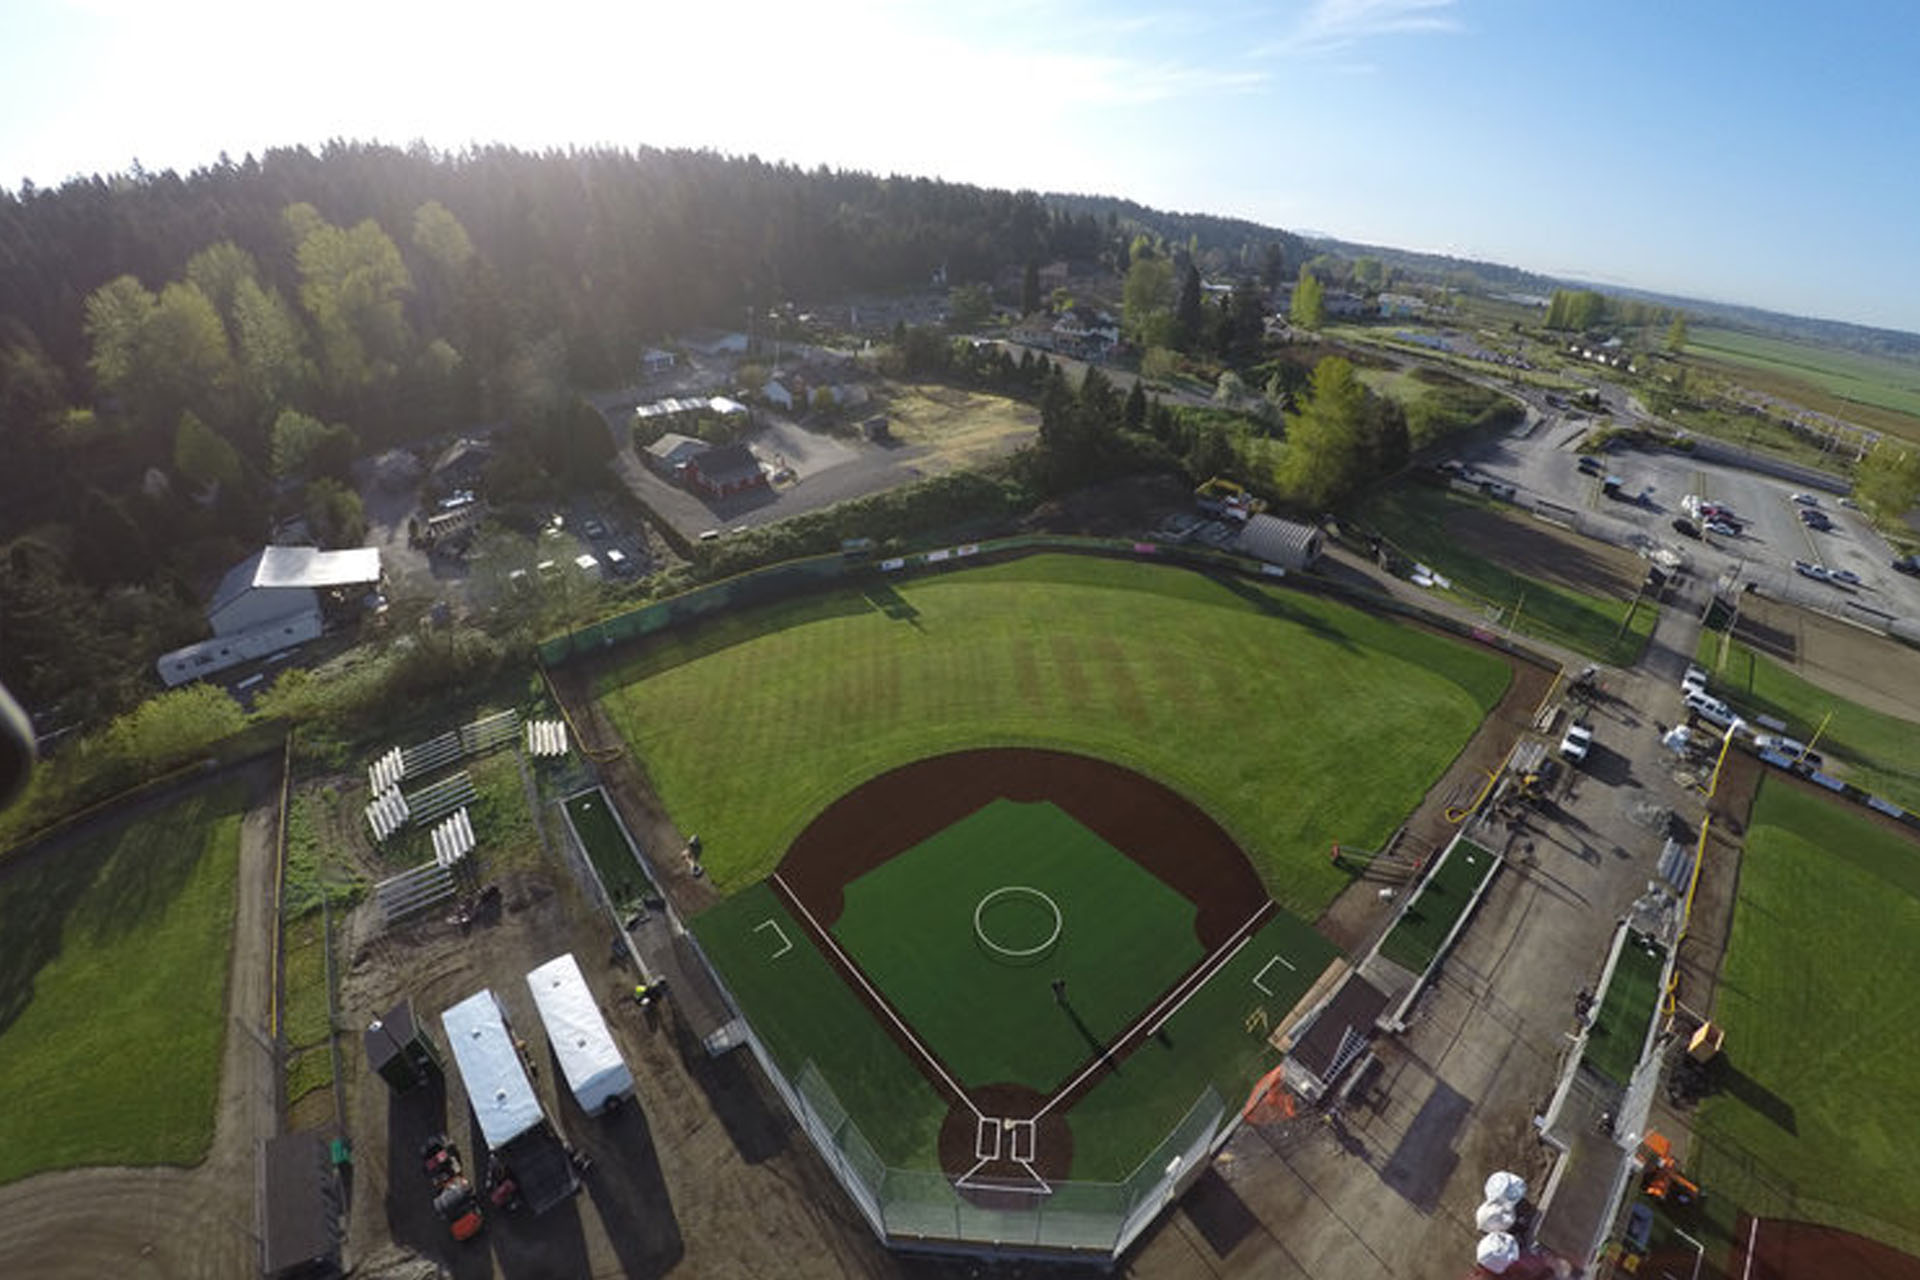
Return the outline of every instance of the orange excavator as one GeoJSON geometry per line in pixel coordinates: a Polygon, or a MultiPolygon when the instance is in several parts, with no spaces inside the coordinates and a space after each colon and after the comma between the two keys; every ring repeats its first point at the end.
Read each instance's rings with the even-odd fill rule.
{"type": "Polygon", "coordinates": [[[1663,1134],[1649,1130],[1643,1139],[1638,1154],[1644,1166],[1643,1190],[1649,1198],[1678,1206],[1691,1206],[1703,1198],[1700,1187],[1682,1174],[1671,1152],[1671,1143],[1663,1134]]]}

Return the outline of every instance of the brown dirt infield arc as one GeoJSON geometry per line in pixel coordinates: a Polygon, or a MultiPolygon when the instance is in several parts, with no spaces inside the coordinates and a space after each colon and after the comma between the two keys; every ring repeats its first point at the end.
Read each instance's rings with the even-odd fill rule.
{"type": "MultiPolygon", "coordinates": [[[[1248,858],[1218,822],[1171,789],[1129,769],[1089,757],[1038,748],[993,748],[962,751],[917,761],[872,778],[833,801],[793,842],[771,880],[776,892],[804,906],[823,929],[830,929],[844,908],[844,886],[997,799],[1053,803],[1130,859],[1196,905],[1196,933],[1208,960],[1259,912],[1262,919],[1274,908],[1248,858]]],[[[854,975],[842,954],[816,937],[815,944],[950,1105],[940,1136],[940,1166],[958,1178],[975,1166],[976,1114],[1023,1120],[1053,1104],[1039,1120],[1032,1168],[1049,1181],[1067,1177],[1073,1154],[1065,1115],[1145,1037],[1144,1018],[1116,1039],[1099,1069],[1078,1076],[1054,1096],[1011,1083],[968,1089],[969,1107],[927,1062],[931,1051],[911,1040],[854,975]]],[[[977,1171],[978,1178],[1022,1181],[1025,1172],[1004,1159],[977,1171]]],[[[1191,972],[1167,994],[1192,983],[1191,972]]]]}

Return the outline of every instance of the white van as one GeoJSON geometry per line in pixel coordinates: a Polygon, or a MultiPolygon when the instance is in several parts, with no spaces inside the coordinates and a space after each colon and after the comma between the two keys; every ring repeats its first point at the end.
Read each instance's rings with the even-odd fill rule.
{"type": "Polygon", "coordinates": [[[1698,692],[1705,693],[1708,683],[1708,674],[1705,669],[1697,665],[1689,665],[1681,680],[1680,686],[1684,693],[1698,692]]]}
{"type": "Polygon", "coordinates": [[[609,570],[614,574],[624,576],[629,570],[631,566],[630,558],[617,548],[609,548],[603,553],[605,562],[609,570]]]}
{"type": "Polygon", "coordinates": [[[1686,707],[1695,717],[1721,728],[1732,727],[1739,718],[1725,702],[1708,694],[1702,689],[1688,692],[1685,699],[1686,707]]]}

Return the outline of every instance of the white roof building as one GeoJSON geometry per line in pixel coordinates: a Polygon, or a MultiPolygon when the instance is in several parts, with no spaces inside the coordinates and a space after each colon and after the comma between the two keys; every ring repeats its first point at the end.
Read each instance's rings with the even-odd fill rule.
{"type": "Polygon", "coordinates": [[[492,990],[484,989],[441,1013],[441,1020],[471,1106],[489,1148],[496,1151],[541,1123],[545,1118],[492,990]]]}
{"type": "Polygon", "coordinates": [[[1320,532],[1316,527],[1257,513],[1249,518],[1238,534],[1234,546],[1240,552],[1288,570],[1300,570],[1310,567],[1320,554],[1323,540],[1320,532]]]}
{"type": "Polygon", "coordinates": [[[570,1088],[583,1110],[595,1115],[634,1093],[634,1082],[574,956],[568,952],[530,970],[526,979],[553,1049],[570,1088]]]}
{"type": "Polygon", "coordinates": [[[382,574],[379,548],[369,547],[327,552],[313,547],[267,546],[226,573],[218,587],[208,608],[208,621],[218,637],[259,629],[278,619],[319,609],[318,590],[349,586],[373,586],[379,582],[382,574]]]}

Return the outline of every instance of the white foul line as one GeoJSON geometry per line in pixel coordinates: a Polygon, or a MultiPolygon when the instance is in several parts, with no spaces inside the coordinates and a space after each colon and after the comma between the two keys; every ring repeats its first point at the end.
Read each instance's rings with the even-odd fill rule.
{"type": "Polygon", "coordinates": [[[967,1094],[895,1012],[890,1003],[882,997],[826,930],[822,928],[807,906],[775,872],[771,878],[778,883],[790,902],[799,909],[818,937],[829,947],[872,999],[959,1099],[979,1119],[985,1118],[967,1094]]]}
{"type": "Polygon", "coordinates": [[[1250,940],[1246,933],[1275,905],[1270,900],[1261,906],[1231,936],[1227,943],[1124,1031],[1069,1083],[1056,1091],[1034,1116],[1035,1121],[1045,1114],[1115,1055],[1114,1045],[1125,1043],[1136,1028],[1159,1015],[1143,1032],[1142,1036],[1151,1036],[1224,966],[1231,961],[1250,940]]]}

